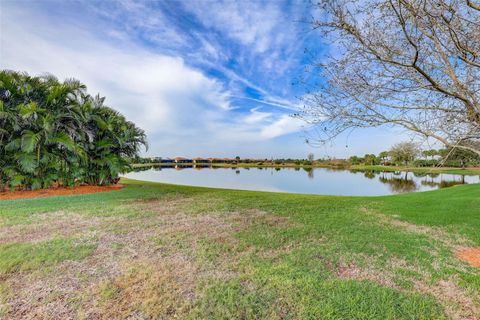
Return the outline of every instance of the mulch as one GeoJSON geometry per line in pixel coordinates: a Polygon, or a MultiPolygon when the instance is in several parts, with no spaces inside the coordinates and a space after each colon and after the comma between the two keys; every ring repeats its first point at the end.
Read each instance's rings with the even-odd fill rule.
{"type": "Polygon", "coordinates": [[[463,248],[456,251],[456,256],[460,259],[468,263],[473,267],[479,267],[480,269],[480,247],[474,247],[470,248],[463,248]]]}
{"type": "Polygon", "coordinates": [[[87,194],[112,191],[121,189],[123,186],[119,184],[108,186],[95,186],[85,185],[73,187],[55,187],[47,189],[43,189],[28,191],[8,191],[0,192],[0,200],[4,200],[21,199],[43,197],[57,196],[72,195],[87,194]]]}

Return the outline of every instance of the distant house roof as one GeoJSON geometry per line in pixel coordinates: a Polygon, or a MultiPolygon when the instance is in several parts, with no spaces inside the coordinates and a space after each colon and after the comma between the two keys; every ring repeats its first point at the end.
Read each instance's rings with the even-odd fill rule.
{"type": "Polygon", "coordinates": [[[192,158],[192,160],[207,160],[207,159],[199,157],[194,157],[196,158],[192,158]]]}
{"type": "Polygon", "coordinates": [[[174,160],[188,160],[186,158],[182,157],[175,157],[174,160]]]}

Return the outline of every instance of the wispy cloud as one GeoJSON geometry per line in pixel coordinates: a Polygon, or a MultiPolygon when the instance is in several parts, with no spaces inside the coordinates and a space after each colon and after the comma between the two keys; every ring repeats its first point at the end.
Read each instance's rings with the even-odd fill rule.
{"type": "Polygon", "coordinates": [[[281,117],[272,123],[264,127],[261,131],[261,136],[264,138],[272,138],[280,136],[288,133],[297,132],[299,127],[305,124],[301,120],[291,117],[287,115],[282,115],[281,117]]]}
{"type": "MultiPolygon", "coordinates": [[[[291,85],[293,79],[302,74],[305,61],[304,48],[315,46],[309,27],[300,21],[312,14],[311,7],[300,1],[216,1],[210,0],[188,1],[139,1],[129,0],[107,1],[69,1],[51,0],[31,2],[0,1],[0,67],[27,71],[32,74],[51,73],[61,78],[74,77],[86,83],[90,92],[104,94],[109,104],[146,129],[151,145],[150,154],[166,155],[181,154],[188,156],[200,155],[278,157],[302,157],[310,150],[302,141],[303,122],[291,117],[297,110],[302,90],[291,85]]],[[[347,155],[354,151],[365,149],[375,152],[364,136],[357,134],[353,137],[341,137],[329,150],[328,154],[347,155]]],[[[384,142],[396,138],[391,135],[384,138],[384,142]]]]}
{"type": "Polygon", "coordinates": [[[263,53],[273,46],[278,36],[273,34],[281,15],[279,3],[273,2],[245,1],[246,2],[224,1],[215,1],[202,1],[192,2],[185,7],[196,15],[196,16],[205,26],[216,29],[219,32],[224,33],[232,39],[241,43],[242,45],[247,46],[257,53],[263,53]]]}
{"type": "Polygon", "coordinates": [[[239,2],[218,0],[184,1],[141,2],[129,0],[115,2],[95,2],[90,9],[105,21],[109,21],[116,30],[116,35],[123,38],[128,37],[133,41],[148,46],[149,50],[170,55],[180,56],[190,65],[212,72],[233,90],[253,89],[264,98],[293,99],[291,84],[292,75],[301,71],[299,65],[305,43],[304,35],[309,28],[306,24],[300,22],[309,14],[309,7],[300,1],[287,2],[279,1],[243,1],[239,2]]]}
{"type": "MultiPolygon", "coordinates": [[[[90,92],[99,92],[107,97],[107,103],[116,108],[147,130],[151,147],[150,154],[180,154],[193,155],[199,152],[222,154],[235,150],[240,153],[258,155],[268,152],[265,146],[269,140],[300,131],[301,124],[287,116],[294,104],[288,99],[277,102],[282,99],[270,94],[267,89],[249,85],[250,80],[235,75],[236,71],[231,71],[227,77],[218,77],[198,65],[186,63],[186,53],[175,55],[168,51],[158,51],[147,45],[142,45],[131,39],[128,28],[113,28],[96,34],[95,29],[81,28],[74,24],[49,23],[50,17],[33,10],[22,10],[11,4],[2,8],[1,58],[0,67],[27,71],[33,74],[52,73],[60,78],[75,77],[86,83],[90,92]],[[240,82],[256,91],[260,97],[250,97],[237,86],[233,85],[230,81],[240,82]],[[268,111],[261,110],[265,105],[276,108],[268,111]],[[239,93],[245,102],[238,103],[239,93]]],[[[195,35],[196,39],[201,39],[203,59],[210,57],[214,60],[226,59],[218,44],[206,36],[195,35]]],[[[141,23],[138,16],[134,21],[146,31],[155,26],[162,30],[164,24],[158,17],[141,23]]],[[[124,10],[131,10],[139,16],[146,13],[141,5],[134,2],[123,2],[124,10]]],[[[182,46],[183,36],[172,33],[161,33],[177,45],[182,46]]],[[[272,144],[271,150],[277,148],[272,144]]]]}

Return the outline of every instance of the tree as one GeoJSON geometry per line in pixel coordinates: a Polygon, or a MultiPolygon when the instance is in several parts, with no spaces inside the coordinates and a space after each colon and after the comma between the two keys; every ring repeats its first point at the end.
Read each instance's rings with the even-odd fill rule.
{"type": "Polygon", "coordinates": [[[397,164],[402,164],[407,165],[411,162],[415,160],[419,153],[419,149],[417,144],[410,142],[403,142],[397,144],[393,146],[389,152],[393,162],[397,164]]]}
{"type": "Polygon", "coordinates": [[[371,165],[375,165],[379,163],[379,159],[373,154],[367,154],[364,156],[364,160],[365,164],[371,165]]]}
{"type": "Polygon", "coordinates": [[[0,87],[3,91],[0,102],[0,188],[21,186],[25,189],[35,189],[48,187],[55,183],[67,186],[83,183],[97,184],[101,185],[115,183],[118,179],[118,175],[129,168],[130,159],[137,157],[141,147],[146,145],[145,133],[114,110],[104,105],[104,98],[90,96],[86,91],[86,86],[73,78],[60,83],[54,76],[31,77],[26,74],[9,71],[0,71],[0,87]]]}
{"type": "Polygon", "coordinates": [[[313,153],[309,153],[307,156],[307,160],[311,162],[315,161],[314,160],[314,154],[313,153]]]}
{"type": "Polygon", "coordinates": [[[357,156],[352,156],[349,158],[349,162],[353,165],[358,165],[362,163],[363,161],[363,159],[357,156]]]}
{"type": "Polygon", "coordinates": [[[431,150],[424,150],[421,152],[424,157],[426,158],[430,157],[433,161],[433,157],[437,156],[438,155],[438,151],[434,149],[429,149],[431,150]]]}
{"type": "Polygon", "coordinates": [[[379,158],[380,158],[382,163],[386,163],[385,162],[389,156],[389,152],[387,151],[383,151],[379,153],[379,158]]]}
{"type": "Polygon", "coordinates": [[[473,163],[477,164],[480,163],[480,156],[477,154],[468,150],[463,150],[456,148],[449,148],[443,149],[438,151],[438,153],[442,158],[441,164],[447,163],[454,166],[458,165],[462,167],[469,163],[473,163]]]}
{"type": "Polygon", "coordinates": [[[313,27],[323,32],[323,40],[334,45],[334,55],[312,62],[312,72],[319,71],[322,79],[305,97],[305,107],[298,116],[319,127],[322,132],[316,141],[324,142],[347,130],[354,128],[385,126],[399,126],[424,138],[433,138],[448,146],[470,151],[480,154],[480,31],[480,4],[474,0],[459,1],[431,0],[422,1],[400,0],[333,1],[329,0],[320,0],[317,6],[321,11],[320,19],[312,21],[313,27]]]}

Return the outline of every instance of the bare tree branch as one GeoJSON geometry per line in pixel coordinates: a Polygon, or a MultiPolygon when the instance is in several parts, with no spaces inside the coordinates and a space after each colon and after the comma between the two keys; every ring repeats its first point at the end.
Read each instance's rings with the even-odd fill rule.
{"type": "Polygon", "coordinates": [[[391,125],[399,126],[424,137],[434,138],[447,146],[454,146],[480,154],[480,14],[479,5],[471,1],[423,0],[372,0],[358,1],[336,0],[321,0],[317,7],[324,12],[321,20],[312,21],[312,26],[320,31],[338,49],[334,55],[313,63],[313,69],[318,71],[323,81],[309,94],[304,97],[305,107],[297,116],[319,127],[317,141],[326,141],[351,128],[391,125]]]}

